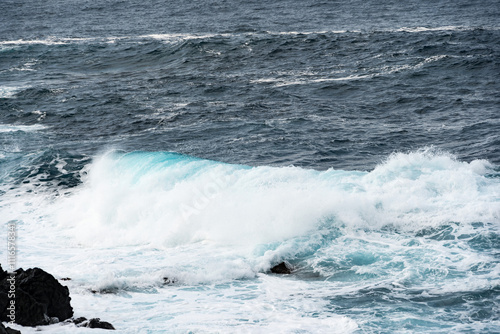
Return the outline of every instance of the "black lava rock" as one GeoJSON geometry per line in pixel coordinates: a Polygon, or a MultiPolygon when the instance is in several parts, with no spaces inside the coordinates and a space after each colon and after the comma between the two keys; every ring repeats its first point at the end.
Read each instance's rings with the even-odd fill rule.
{"type": "Polygon", "coordinates": [[[7,276],[8,275],[7,271],[4,271],[0,263],[0,281],[4,280],[7,276]]]}
{"type": "Polygon", "coordinates": [[[12,300],[15,300],[15,322],[24,326],[31,326],[44,325],[68,319],[73,315],[73,310],[70,303],[69,291],[67,287],[63,286],[50,274],[39,268],[25,270],[19,269],[12,273],[6,273],[2,271],[0,277],[5,276],[0,282],[0,321],[12,321],[9,317],[10,313],[9,307],[12,300]],[[15,298],[10,298],[11,294],[15,294],[15,298]]]}
{"type": "MultiPolygon", "coordinates": [[[[62,286],[52,275],[39,268],[28,269],[28,270],[19,269],[12,273],[5,272],[0,265],[0,321],[11,321],[11,311],[9,308],[13,301],[15,301],[15,323],[25,326],[34,326],[51,324],[66,320],[65,322],[73,323],[80,327],[97,328],[114,330],[113,325],[98,318],[94,318],[89,320],[83,317],[72,319],[73,314],[73,310],[70,304],[69,290],[66,286],[62,286]]],[[[20,332],[2,325],[0,328],[0,334],[20,334],[20,332]]]]}
{"type": "Polygon", "coordinates": [[[77,318],[71,321],[76,325],[78,325],[88,320],[84,317],[80,317],[78,318],[77,318]]]}
{"type": "Polygon", "coordinates": [[[277,274],[291,274],[291,268],[284,262],[281,263],[271,268],[271,272],[277,274]]]}
{"type": "Polygon", "coordinates": [[[98,318],[91,318],[87,323],[85,327],[92,328],[99,328],[103,329],[114,330],[115,329],[112,324],[108,323],[110,322],[100,321],[100,319],[98,318]]]}
{"type": "Polygon", "coordinates": [[[113,325],[108,322],[102,321],[98,318],[93,318],[89,320],[87,318],[83,317],[79,317],[75,319],[69,319],[64,322],[67,323],[72,323],[76,325],[78,327],[97,328],[104,329],[113,330],[115,329],[113,325]]]}
{"type": "Polygon", "coordinates": [[[9,327],[5,327],[0,321],[0,334],[21,334],[21,332],[17,330],[13,329],[9,327]]]}

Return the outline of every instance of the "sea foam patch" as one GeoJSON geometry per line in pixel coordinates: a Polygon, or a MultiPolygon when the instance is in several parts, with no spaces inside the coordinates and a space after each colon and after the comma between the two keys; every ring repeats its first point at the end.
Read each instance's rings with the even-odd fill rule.
{"type": "MultiPolygon", "coordinates": [[[[394,154],[370,172],[333,170],[319,171],[294,167],[253,167],[227,164],[166,152],[110,152],[98,157],[85,168],[81,184],[66,195],[48,198],[42,194],[30,193],[29,202],[3,207],[11,218],[18,217],[22,244],[41,245],[23,254],[23,266],[35,264],[50,269],[57,277],[72,277],[67,283],[72,291],[72,300],[79,309],[106,310],[120,304],[124,311],[133,315],[148,312],[148,323],[169,323],[170,328],[220,328],[220,321],[236,329],[280,330],[283,316],[287,315],[286,331],[304,329],[310,332],[353,332],[363,326],[334,306],[349,303],[349,298],[372,298],[382,310],[388,301],[412,298],[423,307],[446,301],[450,294],[486,294],[498,281],[499,264],[493,253],[499,226],[498,179],[494,166],[483,160],[463,162],[448,154],[429,150],[394,154]],[[282,261],[289,261],[293,268],[292,275],[284,277],[269,273],[270,267],[282,261]],[[183,313],[199,315],[198,320],[184,317],[183,313]],[[217,305],[216,311],[199,305],[217,305]],[[63,247],[65,252],[54,251],[63,247]]],[[[145,324],[118,317],[112,324],[133,330],[145,324]]]]}
{"type": "Polygon", "coordinates": [[[19,131],[24,132],[28,132],[39,131],[47,129],[47,127],[43,125],[39,124],[27,125],[14,125],[0,124],[0,133],[16,132],[19,131]]]}
{"type": "Polygon", "coordinates": [[[0,86],[0,98],[11,98],[18,92],[29,87],[25,86],[0,86]]]}

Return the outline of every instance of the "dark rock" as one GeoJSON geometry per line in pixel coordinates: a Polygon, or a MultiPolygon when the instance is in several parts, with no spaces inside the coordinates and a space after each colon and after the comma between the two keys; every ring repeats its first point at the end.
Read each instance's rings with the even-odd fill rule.
{"type": "Polygon", "coordinates": [[[0,321],[0,334],[21,334],[21,332],[17,330],[13,329],[9,327],[5,327],[0,321]]]}
{"type": "MultiPolygon", "coordinates": [[[[2,310],[2,315],[4,310],[8,307],[9,302],[8,293],[9,289],[8,285],[4,287],[1,283],[0,285],[0,310],[2,310]]],[[[0,264],[0,282],[8,278],[8,272],[4,271],[0,264]]],[[[1,318],[0,316],[0,321],[4,321],[2,316],[1,318]]]]}
{"type": "Polygon", "coordinates": [[[13,321],[19,324],[26,325],[33,325],[44,323],[46,320],[45,311],[44,307],[31,296],[19,287],[16,273],[8,275],[4,280],[0,282],[0,321],[13,321]]]}
{"type": "Polygon", "coordinates": [[[13,329],[9,327],[4,328],[6,329],[6,333],[9,334],[21,334],[21,331],[13,329]]]}
{"type": "Polygon", "coordinates": [[[69,318],[73,316],[73,310],[70,304],[69,289],[65,286],[63,286],[51,275],[39,268],[35,268],[33,269],[29,269],[19,275],[19,287],[23,290],[30,294],[40,303],[47,305],[47,315],[50,317],[56,317],[61,321],[69,318]]]}
{"type": "Polygon", "coordinates": [[[4,280],[8,275],[7,271],[4,271],[0,263],[0,281],[4,280]]]}
{"type": "Polygon", "coordinates": [[[75,325],[78,325],[84,322],[85,321],[86,321],[88,320],[84,317],[80,317],[75,319],[72,321],[75,325]]]}
{"type": "Polygon", "coordinates": [[[72,279],[68,277],[64,277],[66,278],[60,278],[60,280],[65,281],[69,281],[72,279]]]}
{"type": "Polygon", "coordinates": [[[101,321],[100,318],[93,318],[89,320],[86,319],[88,318],[83,317],[79,317],[80,318],[66,320],[66,323],[74,323],[77,327],[98,328],[104,329],[113,330],[115,329],[112,324],[108,323],[110,322],[101,321]]]}
{"type": "Polygon", "coordinates": [[[11,275],[10,273],[0,281],[0,321],[11,321],[8,317],[9,314],[7,309],[10,304],[11,300],[15,300],[15,322],[24,326],[31,326],[44,325],[61,321],[69,318],[74,314],[70,302],[69,291],[67,287],[61,285],[53,276],[39,268],[25,270],[19,269],[11,275]],[[15,289],[15,299],[8,298],[8,294],[11,290],[12,283],[14,283],[15,289]]]}
{"type": "Polygon", "coordinates": [[[2,310],[2,312],[0,315],[0,322],[3,321],[9,321],[11,320],[7,318],[7,314],[5,314],[9,304],[10,300],[8,297],[8,294],[4,291],[2,286],[0,286],[0,310],[2,310]]]}
{"type": "Polygon", "coordinates": [[[60,322],[59,319],[60,318],[54,317],[50,317],[48,320],[47,318],[48,324],[55,324],[60,322]]]}
{"type": "Polygon", "coordinates": [[[281,263],[271,268],[271,272],[277,274],[291,274],[291,268],[284,262],[281,263]]]}
{"type": "Polygon", "coordinates": [[[113,330],[115,329],[112,324],[108,323],[110,322],[100,321],[100,319],[98,318],[93,318],[89,320],[88,321],[85,327],[92,328],[99,328],[104,329],[113,330]]]}
{"type": "Polygon", "coordinates": [[[108,287],[110,288],[105,288],[97,290],[91,289],[89,291],[94,294],[117,294],[119,293],[119,289],[116,287],[108,287]]]}
{"type": "Polygon", "coordinates": [[[174,284],[178,282],[174,279],[169,278],[167,277],[163,277],[163,284],[165,285],[174,284]]]}
{"type": "MultiPolygon", "coordinates": [[[[87,320],[84,316],[72,320],[73,310],[70,304],[69,290],[66,286],[62,286],[53,276],[39,268],[35,268],[26,270],[20,269],[13,273],[7,273],[0,267],[0,308],[0,321],[4,321],[8,322],[12,319],[9,318],[11,301],[15,300],[15,322],[24,326],[33,326],[53,324],[66,320],[65,323],[73,323],[80,327],[108,329],[114,330],[113,325],[98,318],[87,320]],[[10,297],[15,293],[15,297],[10,297]]],[[[20,332],[2,325],[0,328],[0,334],[20,334],[20,332]]]]}
{"type": "Polygon", "coordinates": [[[16,289],[15,306],[16,310],[15,323],[25,326],[32,326],[48,324],[50,319],[46,314],[46,306],[40,303],[30,295],[21,289],[16,289]]]}

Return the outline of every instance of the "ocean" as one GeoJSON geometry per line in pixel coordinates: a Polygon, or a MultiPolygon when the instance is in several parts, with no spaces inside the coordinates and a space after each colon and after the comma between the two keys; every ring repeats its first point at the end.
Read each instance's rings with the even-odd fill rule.
{"type": "MultiPolygon", "coordinates": [[[[8,228],[16,226],[16,268],[41,267],[69,287],[75,317],[98,317],[113,324],[118,333],[500,333],[500,6],[496,0],[390,1],[258,1],[86,0],[0,1],[0,226],[0,263],[6,269],[8,228]],[[284,261],[293,269],[290,275],[272,274],[270,268],[284,261]]],[[[61,323],[37,328],[13,326],[25,333],[93,333],[97,331],[61,323]]]]}

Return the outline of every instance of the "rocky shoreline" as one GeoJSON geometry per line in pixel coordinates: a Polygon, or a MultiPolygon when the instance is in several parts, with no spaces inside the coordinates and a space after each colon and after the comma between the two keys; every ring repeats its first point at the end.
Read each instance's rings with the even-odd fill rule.
{"type": "MultiPolygon", "coordinates": [[[[0,321],[18,325],[31,327],[47,325],[62,322],[80,327],[109,329],[111,330],[115,329],[112,324],[102,321],[98,318],[87,319],[83,317],[73,319],[73,309],[70,303],[71,299],[68,287],[62,285],[50,274],[39,268],[33,268],[25,270],[21,268],[13,272],[4,271],[0,264],[0,321]]],[[[17,334],[21,332],[7,327],[0,323],[0,334],[17,334]]]]}
{"type": "MultiPolygon", "coordinates": [[[[108,322],[95,318],[88,319],[84,317],[73,318],[73,309],[70,303],[71,299],[68,287],[61,285],[57,279],[50,274],[39,268],[32,268],[25,270],[21,268],[13,272],[4,271],[0,264],[0,334],[20,334],[20,331],[4,326],[2,322],[32,327],[48,325],[57,323],[72,324],[78,327],[95,328],[114,330],[114,326],[108,322]]],[[[288,262],[282,262],[269,269],[272,274],[292,274],[293,268],[288,262]]],[[[164,278],[167,284],[175,283],[175,280],[164,278]]],[[[62,281],[71,280],[68,278],[61,278],[62,281]]]]}

